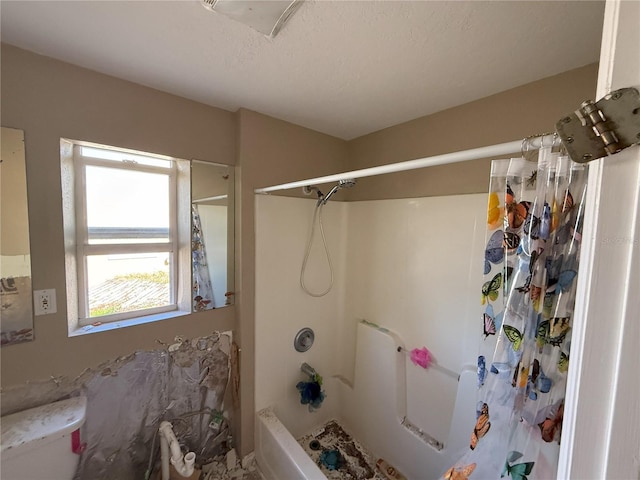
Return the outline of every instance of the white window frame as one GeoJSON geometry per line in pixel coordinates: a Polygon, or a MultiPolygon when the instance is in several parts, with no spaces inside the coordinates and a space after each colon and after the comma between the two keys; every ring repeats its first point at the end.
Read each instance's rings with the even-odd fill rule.
{"type": "Polygon", "coordinates": [[[70,336],[116,328],[169,318],[190,313],[191,268],[190,257],[190,213],[186,221],[179,219],[190,211],[190,162],[161,155],[80,141],[61,139],[61,160],[65,241],[65,258],[67,281],[67,304],[70,336]],[[86,166],[95,166],[147,173],[167,175],[169,180],[169,212],[170,218],[168,242],[89,244],[86,203],[86,166]],[[92,255],[168,252],[170,260],[170,303],[164,306],[95,317],[89,317],[89,296],[87,276],[87,258],[92,255]],[[133,162],[102,159],[82,154],[82,147],[86,147],[170,161],[172,166],[165,168],[133,162]]]}

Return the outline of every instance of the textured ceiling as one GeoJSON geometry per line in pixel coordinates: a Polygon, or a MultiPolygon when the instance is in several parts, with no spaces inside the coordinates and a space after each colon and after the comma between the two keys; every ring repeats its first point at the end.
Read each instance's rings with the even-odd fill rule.
{"type": "Polygon", "coordinates": [[[269,38],[218,13],[205,10],[198,0],[170,1],[2,1],[0,5],[2,41],[55,58],[224,109],[247,108],[345,139],[349,139],[584,65],[598,60],[604,5],[601,1],[506,1],[306,1],[275,38],[269,38]]]}

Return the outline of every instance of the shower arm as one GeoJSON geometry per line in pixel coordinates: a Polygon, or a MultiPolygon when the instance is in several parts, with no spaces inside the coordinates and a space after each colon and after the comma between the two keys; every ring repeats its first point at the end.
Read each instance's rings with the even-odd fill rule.
{"type": "Polygon", "coordinates": [[[325,205],[333,194],[339,189],[339,185],[335,185],[328,193],[319,200],[320,203],[321,201],[321,204],[325,205]]]}

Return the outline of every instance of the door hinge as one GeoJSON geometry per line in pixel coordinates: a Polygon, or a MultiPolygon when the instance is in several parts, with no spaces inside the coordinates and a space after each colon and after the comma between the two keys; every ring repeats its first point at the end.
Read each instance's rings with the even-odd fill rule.
{"type": "Polygon", "coordinates": [[[640,93],[634,88],[624,88],[612,92],[596,102],[589,100],[585,101],[577,111],[563,118],[556,123],[556,130],[572,160],[579,163],[584,163],[613,154],[633,145],[640,143],[640,93]]]}

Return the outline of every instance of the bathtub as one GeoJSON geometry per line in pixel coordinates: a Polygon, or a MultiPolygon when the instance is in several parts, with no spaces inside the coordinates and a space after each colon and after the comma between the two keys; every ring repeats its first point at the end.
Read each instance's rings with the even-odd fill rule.
{"type": "MultiPolygon", "coordinates": [[[[397,352],[397,346],[404,346],[399,337],[388,330],[363,322],[358,325],[355,383],[352,387],[329,377],[326,381],[326,390],[330,400],[337,401],[339,408],[325,413],[331,414],[373,454],[388,461],[410,479],[437,478],[468,449],[469,429],[475,421],[476,366],[463,367],[458,380],[432,369],[428,373],[412,365],[405,355],[397,352]],[[429,398],[432,404],[447,402],[451,420],[441,421],[443,406],[437,407],[435,415],[425,416],[431,410],[424,407],[424,398],[429,398]],[[438,398],[437,384],[421,384],[421,378],[438,381],[449,382],[441,388],[454,389],[453,397],[438,398]]],[[[255,451],[258,465],[266,480],[327,480],[326,476],[307,454],[296,439],[323,425],[328,418],[324,418],[323,408],[311,416],[301,411],[299,403],[294,396],[291,401],[281,401],[256,412],[255,451]],[[300,425],[315,419],[317,423],[300,425]]]]}
{"type": "Polygon", "coordinates": [[[256,442],[255,449],[257,463],[265,480],[326,480],[327,478],[311,459],[274,413],[273,409],[269,407],[258,412],[256,416],[256,442]]]}

